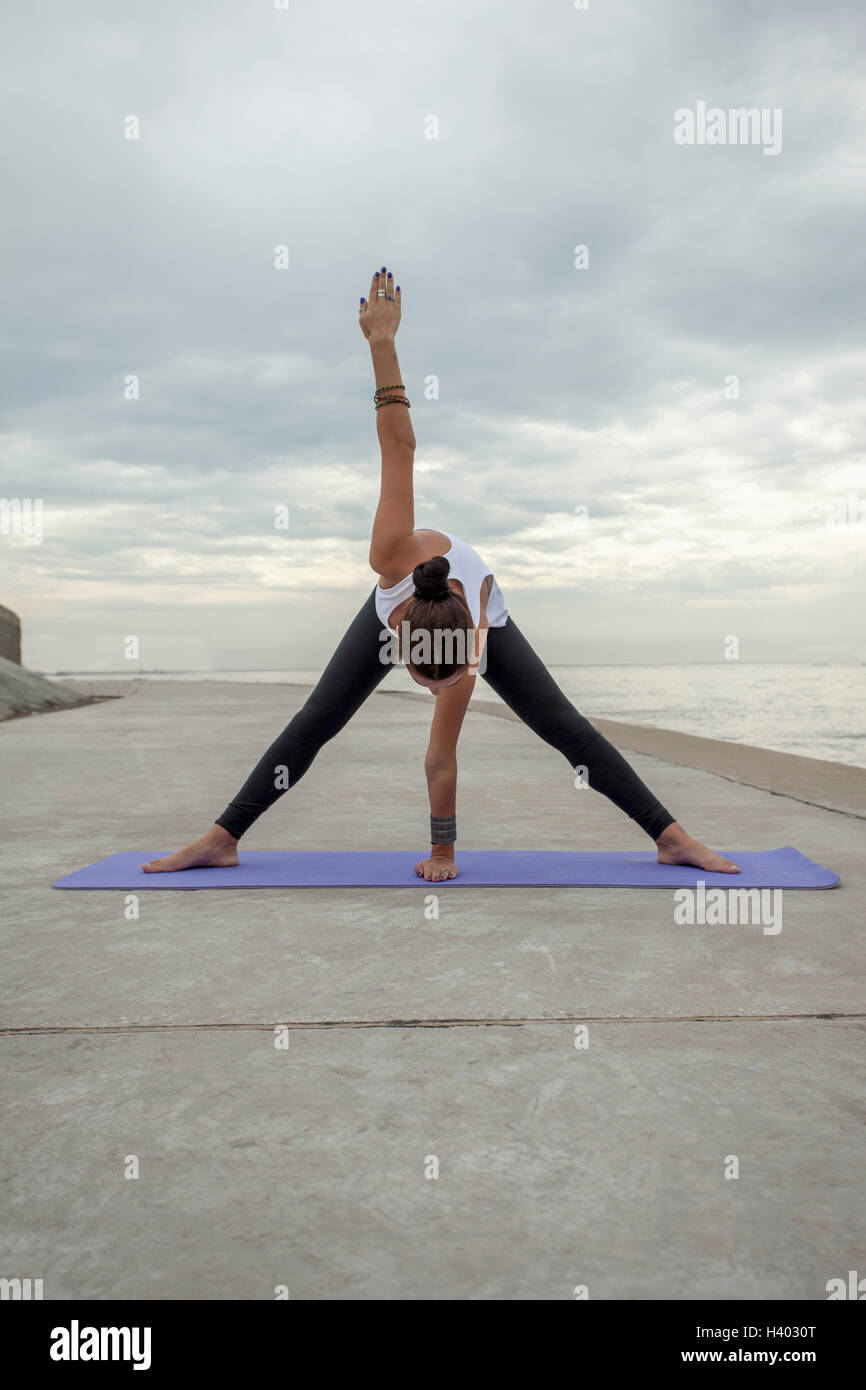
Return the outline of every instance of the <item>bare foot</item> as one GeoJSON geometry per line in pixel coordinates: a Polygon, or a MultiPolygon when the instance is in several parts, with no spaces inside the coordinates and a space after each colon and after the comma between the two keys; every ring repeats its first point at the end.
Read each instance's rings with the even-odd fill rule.
{"type": "Polygon", "coordinates": [[[161,859],[150,861],[141,866],[145,873],[171,872],[198,867],[232,867],[238,865],[237,840],[220,826],[215,825],[202,838],[192,843],[180,851],[161,859]]]}
{"type": "Polygon", "coordinates": [[[662,833],[656,842],[658,847],[657,863],[675,865],[691,865],[708,871],[735,874],[742,871],[732,861],[724,858],[687,834],[679,824],[675,822],[662,833]]]}

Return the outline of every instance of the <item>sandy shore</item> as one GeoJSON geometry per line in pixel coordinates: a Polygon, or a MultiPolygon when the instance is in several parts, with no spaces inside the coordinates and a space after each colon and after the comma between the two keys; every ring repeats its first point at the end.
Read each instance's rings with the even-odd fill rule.
{"type": "MultiPolygon", "coordinates": [[[[825,1281],[862,1265],[863,864],[863,770],[597,720],[684,824],[722,851],[792,844],[842,875],[839,889],[785,894],[783,931],[768,937],[756,926],[677,926],[668,893],[605,889],[486,889],[440,896],[437,918],[416,889],[179,893],[56,893],[51,879],[119,849],[166,852],[205,829],[306,695],[300,687],[146,681],[124,698],[5,724],[4,881],[3,1063],[10,1106],[0,1145],[8,1186],[3,1274],[44,1278],[45,1297],[272,1299],[275,1284],[288,1283],[292,1299],[572,1299],[575,1284],[588,1284],[592,1299],[826,1299],[825,1281]],[[123,1177],[127,1155],[138,1156],[140,1178],[123,1177]],[[723,1178],[730,1155],[739,1158],[739,1180],[723,1178]]],[[[427,820],[423,766],[431,702],[408,694],[375,694],[297,788],[252,829],[245,848],[424,848],[427,820]]],[[[460,751],[459,825],[465,847],[648,848],[646,837],[602,798],[575,788],[567,764],[523,726],[479,706],[470,709],[460,751]]]]}

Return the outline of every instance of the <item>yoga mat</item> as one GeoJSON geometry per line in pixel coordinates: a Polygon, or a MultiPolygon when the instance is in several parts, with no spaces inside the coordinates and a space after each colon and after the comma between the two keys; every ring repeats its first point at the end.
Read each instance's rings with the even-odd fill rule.
{"type": "MultiPolygon", "coordinates": [[[[458,877],[435,886],[458,889],[463,886],[598,886],[660,888],[693,887],[701,880],[709,887],[818,889],[836,886],[840,876],[806,858],[792,846],[761,852],[724,851],[743,871],[738,875],[712,873],[694,868],[656,864],[655,852],[516,850],[457,850],[458,877]]],[[[429,881],[414,876],[414,866],[427,852],[387,851],[240,851],[238,867],[225,869],[202,868],[163,874],[144,874],[141,865],[168,852],[140,851],[114,854],[56,881],[52,886],[61,889],[184,890],[277,887],[429,887],[429,881]]]]}

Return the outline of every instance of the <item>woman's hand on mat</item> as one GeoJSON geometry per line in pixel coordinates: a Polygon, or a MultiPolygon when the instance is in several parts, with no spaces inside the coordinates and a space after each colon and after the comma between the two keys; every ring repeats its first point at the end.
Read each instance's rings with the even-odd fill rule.
{"type": "Polygon", "coordinates": [[[359,324],[366,339],[371,342],[393,340],[399,326],[401,317],[401,295],[400,288],[395,286],[393,274],[383,266],[372,278],[368,298],[362,297],[359,312],[359,324]],[[380,289],[385,289],[385,297],[380,297],[378,293],[380,289]]]}
{"type": "Polygon", "coordinates": [[[458,876],[458,870],[452,854],[446,855],[434,855],[417,863],[415,867],[415,875],[430,881],[443,881],[452,879],[458,876]]]}

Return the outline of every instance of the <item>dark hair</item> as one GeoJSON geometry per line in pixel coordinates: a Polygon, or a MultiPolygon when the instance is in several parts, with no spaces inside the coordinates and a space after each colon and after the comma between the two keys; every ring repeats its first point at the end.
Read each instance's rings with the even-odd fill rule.
{"type": "Polygon", "coordinates": [[[414,593],[402,621],[409,624],[410,642],[404,657],[411,669],[426,679],[436,681],[447,680],[468,665],[468,634],[473,628],[472,618],[464,598],[449,587],[448,580],[451,565],[445,556],[436,556],[416,566],[413,572],[414,593]],[[408,661],[415,633],[427,632],[432,640],[431,662],[408,661]],[[440,634],[437,652],[436,633],[440,634]],[[447,633],[455,634],[449,640],[447,633]]]}

